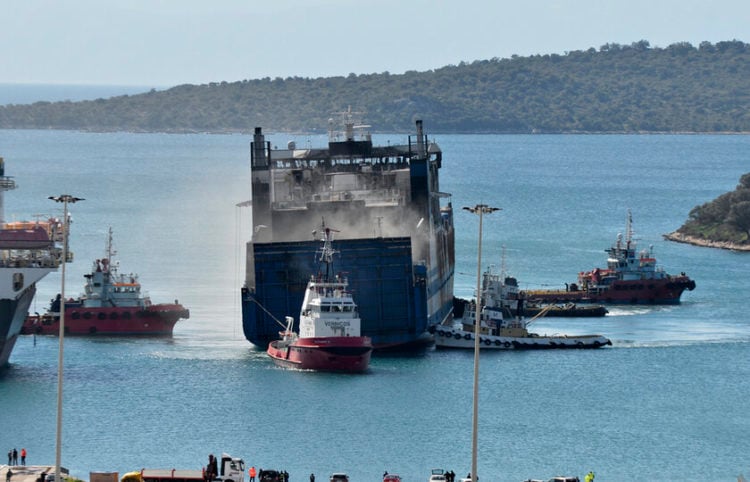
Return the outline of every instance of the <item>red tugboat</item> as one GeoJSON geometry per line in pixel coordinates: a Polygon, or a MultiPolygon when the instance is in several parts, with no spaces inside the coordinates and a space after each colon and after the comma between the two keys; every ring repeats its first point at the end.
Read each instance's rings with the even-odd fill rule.
{"type": "MultiPolygon", "coordinates": [[[[72,335],[129,335],[172,336],[174,324],[181,319],[189,319],[189,311],[176,301],[172,304],[152,304],[150,298],[141,294],[141,287],[136,274],[122,274],[118,272],[118,263],[112,261],[115,254],[112,244],[112,231],[110,227],[106,250],[106,258],[95,260],[91,273],[84,275],[86,279],[85,294],[77,298],[65,300],[65,333],[72,335]]],[[[35,334],[55,335],[59,334],[59,317],[61,302],[59,294],[52,302],[48,312],[43,315],[31,315],[27,317],[22,329],[23,334],[35,334]]]]}
{"type": "Polygon", "coordinates": [[[625,241],[618,233],[616,244],[605,251],[609,254],[606,269],[596,268],[590,271],[582,272],[578,274],[578,283],[571,283],[567,290],[531,290],[525,292],[525,297],[532,302],[586,302],[616,304],[679,304],[681,295],[686,289],[692,291],[697,284],[683,272],[679,275],[668,275],[661,267],[657,267],[652,249],[646,250],[636,253],[636,244],[632,236],[632,216],[628,210],[625,241]]]}
{"type": "Polygon", "coordinates": [[[365,372],[368,368],[373,347],[370,337],[361,336],[361,321],[351,293],[348,290],[348,280],[340,275],[332,275],[333,266],[332,229],[324,227],[324,244],[319,257],[321,265],[325,265],[325,272],[312,276],[307,285],[300,314],[300,329],[299,335],[293,331],[293,317],[286,317],[286,330],[280,333],[281,339],[269,343],[267,353],[278,366],[323,371],[350,372],[365,372]]]}

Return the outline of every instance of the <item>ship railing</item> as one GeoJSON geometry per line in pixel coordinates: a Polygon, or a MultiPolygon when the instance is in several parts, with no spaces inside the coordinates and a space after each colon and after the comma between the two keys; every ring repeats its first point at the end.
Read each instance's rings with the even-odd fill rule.
{"type": "MultiPolygon", "coordinates": [[[[47,249],[8,249],[0,250],[0,266],[5,267],[31,267],[58,268],[62,260],[62,250],[59,248],[51,248],[47,249]]],[[[73,253],[68,251],[68,262],[73,261],[73,253]]]]}
{"type": "Polygon", "coordinates": [[[349,190],[317,193],[309,198],[297,199],[286,199],[282,201],[275,201],[272,205],[273,209],[279,210],[294,209],[303,209],[307,207],[308,202],[330,202],[353,201],[364,201],[365,205],[391,205],[396,206],[402,204],[405,199],[405,194],[398,189],[368,190],[349,190]]]}

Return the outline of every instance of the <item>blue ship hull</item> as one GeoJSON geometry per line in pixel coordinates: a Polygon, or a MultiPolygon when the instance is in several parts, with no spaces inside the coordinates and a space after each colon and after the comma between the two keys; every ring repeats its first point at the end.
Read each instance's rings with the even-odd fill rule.
{"type": "MultiPolygon", "coordinates": [[[[335,246],[340,253],[335,260],[336,271],[346,274],[354,298],[357,302],[362,323],[362,335],[371,337],[375,347],[379,349],[429,343],[431,340],[427,333],[429,327],[445,320],[452,312],[452,296],[446,294],[445,286],[452,286],[453,271],[448,272],[448,279],[441,279],[433,274],[431,281],[425,265],[413,263],[411,240],[407,237],[345,240],[336,241],[335,246]],[[437,309],[429,312],[429,305],[435,305],[437,309]],[[428,301],[428,293],[433,293],[433,299],[428,301]]],[[[278,332],[284,328],[283,321],[285,316],[290,315],[297,319],[307,283],[317,267],[315,254],[321,244],[317,241],[301,242],[261,243],[249,245],[248,259],[253,259],[256,278],[256,291],[242,290],[243,328],[246,338],[260,348],[265,348],[270,341],[278,339],[278,332]]]]}

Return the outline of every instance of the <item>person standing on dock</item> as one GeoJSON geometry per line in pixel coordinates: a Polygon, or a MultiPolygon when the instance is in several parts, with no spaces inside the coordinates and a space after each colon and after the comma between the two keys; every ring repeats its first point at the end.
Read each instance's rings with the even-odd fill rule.
{"type": "Polygon", "coordinates": [[[310,482],[315,482],[315,478],[314,473],[311,473],[310,476],[310,482]]]}
{"type": "Polygon", "coordinates": [[[256,470],[254,466],[251,466],[250,470],[249,468],[249,481],[251,482],[255,482],[256,472],[256,470]]]}
{"type": "Polygon", "coordinates": [[[11,469],[9,467],[6,473],[6,482],[10,482],[13,474],[11,469]]]}
{"type": "Polygon", "coordinates": [[[26,457],[27,453],[25,448],[22,448],[21,451],[21,465],[25,466],[26,464],[26,457]]]}
{"type": "Polygon", "coordinates": [[[12,465],[12,450],[9,450],[8,455],[8,466],[12,465]]]}
{"type": "Polygon", "coordinates": [[[12,452],[13,464],[14,465],[18,465],[18,453],[16,448],[14,448],[12,452]]]}
{"type": "Polygon", "coordinates": [[[205,473],[205,477],[207,482],[213,482],[217,475],[218,469],[216,460],[212,453],[211,455],[210,453],[208,462],[205,473]]]}

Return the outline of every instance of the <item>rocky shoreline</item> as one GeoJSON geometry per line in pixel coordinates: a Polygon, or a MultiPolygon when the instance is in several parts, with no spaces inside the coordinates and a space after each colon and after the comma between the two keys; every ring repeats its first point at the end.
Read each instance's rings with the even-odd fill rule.
{"type": "Polygon", "coordinates": [[[662,236],[666,239],[672,241],[705,247],[724,249],[736,251],[750,251],[750,244],[738,244],[725,241],[714,241],[683,234],[676,231],[662,236]]]}

